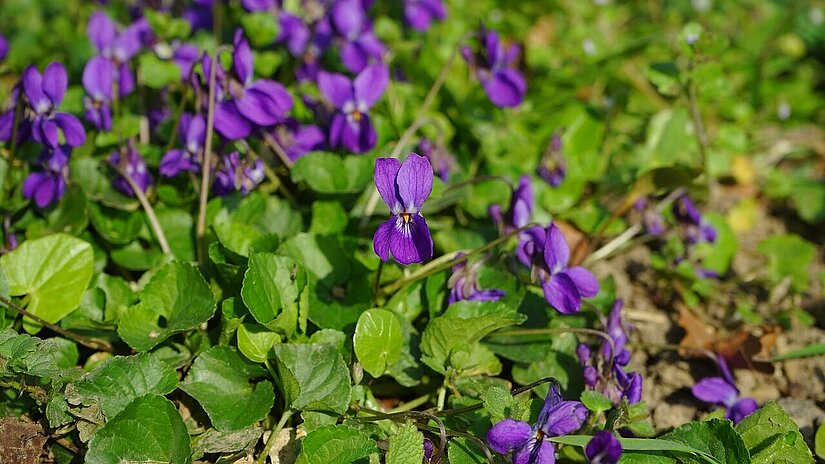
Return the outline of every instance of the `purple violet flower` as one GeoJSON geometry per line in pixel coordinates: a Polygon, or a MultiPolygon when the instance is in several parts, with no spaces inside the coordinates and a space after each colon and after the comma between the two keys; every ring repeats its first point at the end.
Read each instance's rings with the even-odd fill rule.
{"type": "Polygon", "coordinates": [[[433,165],[438,175],[445,183],[449,181],[450,173],[454,168],[456,164],[455,158],[449,153],[444,145],[440,143],[435,143],[426,138],[422,138],[419,142],[418,147],[420,153],[424,156],[428,158],[433,165]]]}
{"type": "Polygon", "coordinates": [[[425,437],[423,441],[424,454],[422,464],[427,464],[431,461],[433,454],[434,449],[434,445],[431,439],[425,437]]]}
{"type": "MultiPolygon", "coordinates": [[[[452,274],[448,280],[447,285],[450,290],[448,301],[450,305],[462,300],[473,301],[497,301],[505,296],[505,292],[498,289],[481,289],[479,285],[477,273],[484,261],[477,261],[470,265],[464,261],[452,267],[452,274]]],[[[456,258],[463,256],[463,253],[459,253],[456,258]]]]}
{"type": "Polygon", "coordinates": [[[1,33],[0,35],[0,61],[4,60],[6,57],[9,49],[7,40],[6,39],[1,33]]]}
{"type": "Polygon", "coordinates": [[[182,14],[182,18],[188,22],[189,22],[193,31],[200,30],[212,30],[212,8],[214,0],[193,0],[190,6],[185,9],[182,14]]]}
{"type": "Polygon", "coordinates": [[[292,55],[298,57],[302,55],[306,49],[312,34],[309,28],[300,17],[291,14],[287,12],[282,12],[279,16],[279,20],[280,30],[276,42],[286,44],[287,48],[292,55]]]}
{"type": "Polygon", "coordinates": [[[521,48],[515,43],[506,48],[500,41],[496,31],[488,31],[482,26],[479,35],[480,49],[475,56],[469,47],[463,47],[461,51],[463,57],[474,71],[490,101],[495,105],[501,107],[515,107],[521,104],[527,89],[527,85],[523,75],[516,69],[521,53],[521,48]]]}
{"type": "Polygon", "coordinates": [[[635,201],[633,207],[642,217],[642,223],[647,233],[651,235],[658,236],[663,235],[665,230],[664,221],[661,215],[646,197],[641,197],[635,201]]]}
{"type": "Polygon", "coordinates": [[[333,27],[343,40],[340,50],[340,58],[345,67],[352,73],[359,73],[371,63],[381,63],[386,46],[373,34],[364,3],[360,0],[336,0],[330,10],[330,16],[333,27]]]}
{"type": "Polygon", "coordinates": [[[206,121],[204,116],[199,114],[195,115],[184,114],[181,118],[180,125],[180,137],[184,147],[183,149],[174,149],[165,154],[161,161],[159,170],[160,174],[166,177],[173,177],[184,171],[195,172],[199,171],[200,167],[201,152],[205,143],[206,129],[206,121]]]}
{"type": "Polygon", "coordinates": [[[555,448],[552,442],[543,439],[549,437],[567,435],[581,428],[588,416],[588,409],[580,401],[566,401],[562,398],[556,385],[551,385],[550,389],[535,424],[531,425],[526,422],[510,419],[503,420],[494,425],[488,432],[487,439],[490,448],[503,455],[513,450],[513,463],[518,464],[555,464],[555,448]]]}
{"type": "Polygon", "coordinates": [[[422,262],[432,257],[433,251],[433,243],[427,223],[419,211],[432,191],[433,171],[430,162],[424,157],[411,152],[403,164],[394,158],[378,158],[375,164],[374,181],[381,196],[393,216],[378,227],[373,238],[374,251],[382,261],[387,261],[391,252],[396,261],[403,265],[422,262]]]}
{"type": "Polygon", "coordinates": [[[246,10],[250,12],[265,11],[277,11],[280,5],[278,0],[241,0],[241,4],[246,10]]]}
{"type": "Polygon", "coordinates": [[[596,433],[588,443],[585,449],[585,455],[591,464],[616,464],[622,455],[622,447],[614,433],[604,430],[596,433]]]}
{"type": "Polygon", "coordinates": [[[532,254],[533,270],[540,280],[545,297],[549,304],[562,314],[571,314],[579,311],[583,297],[593,297],[598,293],[599,284],[591,272],[580,266],[568,267],[570,252],[566,241],[561,231],[555,224],[551,223],[547,228],[543,244],[543,253],[539,255],[539,247],[536,245],[532,254]]]}
{"type": "MultiPolygon", "coordinates": [[[[0,141],[10,141],[12,137],[13,128],[15,121],[15,113],[21,92],[20,85],[15,85],[12,89],[8,103],[0,116],[0,141]]],[[[31,132],[31,123],[27,117],[22,117],[17,122],[17,143],[19,144],[28,139],[31,132]]]]}
{"type": "Polygon", "coordinates": [[[551,186],[555,188],[560,186],[566,175],[566,164],[562,150],[562,144],[561,133],[557,131],[552,137],[544,153],[538,169],[538,174],[551,186]]]}
{"type": "Polygon", "coordinates": [[[673,212],[675,217],[684,227],[685,238],[689,244],[694,244],[703,241],[711,243],[715,242],[717,233],[714,227],[705,221],[698,209],[687,195],[682,195],[673,207],[673,212]]]}
{"type": "Polygon", "coordinates": [[[140,51],[144,40],[151,35],[151,28],[143,17],[118,33],[116,25],[104,11],[97,11],[90,17],[87,29],[88,36],[92,44],[102,56],[110,60],[113,64],[114,80],[118,86],[118,94],[122,97],[130,94],[135,89],[135,79],[128,62],[140,51]]]}
{"type": "Polygon", "coordinates": [[[494,223],[499,229],[500,235],[505,235],[528,224],[530,221],[534,203],[534,199],[529,176],[525,175],[520,178],[519,183],[511,198],[510,208],[506,213],[502,213],[500,205],[496,204],[492,205],[489,209],[489,213],[494,223]]]}
{"type": "Polygon", "coordinates": [[[727,412],[725,417],[731,420],[736,424],[759,408],[758,403],[752,398],[742,398],[738,389],[735,384],[733,376],[724,359],[721,355],[717,355],[717,362],[722,375],[721,377],[712,377],[704,378],[695,385],[691,389],[694,396],[698,399],[713,405],[725,407],[727,412]]]}
{"type": "Polygon", "coordinates": [[[276,126],[272,133],[273,138],[279,143],[290,160],[294,161],[306,154],[312,151],[317,150],[323,147],[326,141],[326,137],[322,130],[316,125],[301,125],[298,121],[293,118],[287,118],[284,122],[276,126]]]}
{"type": "Polygon", "coordinates": [[[329,131],[329,138],[330,146],[334,148],[341,146],[354,153],[363,153],[372,149],[375,145],[377,136],[368,113],[369,109],[381,98],[389,79],[389,72],[387,66],[380,64],[375,64],[367,67],[357,75],[353,81],[341,74],[328,73],[323,71],[318,73],[318,86],[322,95],[339,111],[333,116],[329,131]]]}
{"type": "MultiPolygon", "coordinates": [[[[154,183],[154,179],[148,169],[145,161],[135,148],[133,144],[130,143],[124,156],[118,151],[113,152],[109,158],[109,162],[113,165],[117,167],[119,171],[129,176],[135,182],[142,192],[146,192],[149,187],[154,183]]],[[[117,177],[113,180],[112,184],[116,189],[129,196],[135,196],[135,193],[125,178],[118,173],[117,177]]]]}
{"type": "Polygon", "coordinates": [[[239,152],[232,152],[221,159],[221,165],[217,170],[213,190],[216,195],[225,196],[238,191],[243,195],[246,195],[264,180],[265,175],[263,162],[259,159],[251,162],[247,159],[241,159],[239,152]]]}
{"type": "Polygon", "coordinates": [[[406,23],[419,32],[425,32],[430,26],[432,22],[436,20],[440,21],[444,19],[446,15],[446,11],[444,6],[442,0],[404,0],[404,13],[406,23]]]}
{"type": "Polygon", "coordinates": [[[109,59],[97,55],[88,61],[83,71],[82,82],[87,94],[84,98],[85,118],[100,131],[110,131],[112,127],[112,114],[110,106],[113,95],[113,89],[114,69],[109,59]]]}
{"type": "Polygon", "coordinates": [[[64,96],[67,86],[67,78],[66,71],[63,65],[57,62],[52,62],[44,71],[42,76],[35,66],[27,67],[23,75],[23,87],[33,115],[28,116],[31,120],[31,133],[34,140],[53,148],[57,148],[59,141],[59,131],[63,133],[65,144],[74,147],[81,145],[85,142],[85,131],[81,123],[73,114],[56,112],[64,96]]]}
{"type": "Polygon", "coordinates": [[[30,173],[24,182],[22,190],[24,197],[34,201],[39,208],[45,208],[59,200],[65,193],[69,171],[68,164],[71,147],[64,145],[51,149],[45,149],[40,155],[38,160],[44,170],[30,173]]]}

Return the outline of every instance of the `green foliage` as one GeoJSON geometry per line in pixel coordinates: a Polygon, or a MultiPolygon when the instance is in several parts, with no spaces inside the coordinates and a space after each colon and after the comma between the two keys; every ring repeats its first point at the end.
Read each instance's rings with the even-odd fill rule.
{"type": "Polygon", "coordinates": [[[396,433],[389,438],[389,446],[386,457],[386,464],[420,464],[424,458],[424,446],[423,448],[424,435],[413,425],[408,423],[400,427],[396,433]]]}
{"type": "Polygon", "coordinates": [[[401,326],[393,312],[379,309],[371,309],[361,314],[358,321],[353,339],[354,351],[364,369],[375,377],[380,377],[385,371],[388,365],[394,364],[400,357],[403,345],[403,339],[401,326]]]}
{"type": "Polygon", "coordinates": [[[811,451],[806,445],[798,427],[790,417],[777,403],[769,402],[752,414],[744,419],[736,426],[736,430],[740,435],[745,445],[750,452],[751,462],[755,464],[780,463],[814,463],[811,451]]]}
{"type": "Polygon", "coordinates": [[[323,464],[337,462],[348,462],[355,463],[368,461],[367,457],[377,450],[375,443],[369,436],[358,430],[344,425],[331,425],[319,428],[309,433],[302,442],[301,453],[297,459],[297,464],[323,464]]]}
{"type": "Polygon", "coordinates": [[[786,234],[772,236],[759,243],[758,250],[768,258],[767,275],[773,282],[778,283],[790,277],[793,288],[800,292],[808,288],[810,282],[808,269],[816,251],[813,245],[796,235],[786,234]]]}
{"type": "Polygon", "coordinates": [[[281,344],[273,347],[278,360],[277,367],[287,407],[297,410],[307,410],[343,413],[348,407],[351,389],[350,377],[348,369],[336,347],[331,344],[322,343],[320,344],[281,344]]]}

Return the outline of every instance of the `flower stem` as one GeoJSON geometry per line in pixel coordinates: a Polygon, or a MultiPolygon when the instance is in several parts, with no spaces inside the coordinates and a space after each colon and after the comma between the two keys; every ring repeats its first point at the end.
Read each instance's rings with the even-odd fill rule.
{"type": "Polygon", "coordinates": [[[169,152],[174,145],[178,136],[180,129],[179,127],[185,105],[188,99],[189,91],[188,93],[189,87],[184,85],[182,93],[177,109],[176,109],[174,122],[172,126],[172,131],[164,151],[164,154],[169,152]]]}
{"type": "Polygon", "coordinates": [[[29,318],[52,331],[60,335],[73,340],[84,346],[95,350],[112,352],[113,348],[110,343],[104,340],[88,338],[70,331],[66,330],[55,324],[50,323],[24,309],[5,296],[0,295],[0,303],[21,315],[29,318]]]}
{"type": "Polygon", "coordinates": [[[294,164],[278,141],[273,138],[270,134],[264,131],[261,131],[264,139],[268,145],[277,156],[280,160],[287,168],[291,168],[294,164]]]}
{"type": "Polygon", "coordinates": [[[534,223],[531,223],[508,234],[502,236],[478,248],[466,252],[459,257],[460,251],[453,252],[442,256],[422,266],[408,276],[403,277],[395,282],[384,287],[380,291],[380,295],[388,295],[394,293],[404,286],[408,284],[445,270],[449,269],[455,265],[465,261],[472,256],[486,252],[507,241],[512,237],[529,228],[538,225],[534,223]]]}
{"type": "MultiPolygon", "coordinates": [[[[405,131],[399,139],[389,157],[398,159],[402,151],[410,142],[410,140],[422,125],[426,123],[430,119],[426,115],[445,81],[454,60],[459,50],[460,44],[454,47],[450,55],[442,68],[419,109],[415,120],[405,131]]],[[[364,228],[375,210],[379,197],[377,189],[373,189],[367,202],[364,208],[359,227],[364,228]]]]}
{"type": "Polygon", "coordinates": [[[270,435],[261,453],[255,461],[255,464],[265,464],[270,451],[275,442],[278,435],[294,412],[290,409],[285,410],[277,424],[273,427],[270,435]]]}
{"type": "Polygon", "coordinates": [[[708,189],[710,191],[713,181],[709,169],[709,159],[707,151],[708,140],[702,118],[692,74],[695,68],[694,58],[690,58],[688,66],[688,76],[685,85],[685,89],[692,121],[694,127],[694,131],[702,161],[708,189]]]}
{"type": "Polygon", "coordinates": [[[199,201],[199,207],[196,228],[196,236],[198,261],[202,263],[205,262],[205,242],[206,220],[208,196],[211,179],[212,141],[214,129],[215,97],[216,74],[217,68],[220,65],[219,60],[220,53],[228,47],[220,46],[215,49],[213,60],[212,58],[211,63],[209,77],[207,117],[206,137],[203,155],[201,183],[199,201]]]}
{"type": "Polygon", "coordinates": [[[21,392],[27,393],[33,399],[34,399],[40,403],[47,403],[49,394],[42,388],[37,386],[29,385],[11,380],[0,380],[0,387],[8,388],[12,388],[21,392]]]}
{"type": "Polygon", "coordinates": [[[379,262],[374,281],[373,292],[373,301],[376,303],[381,289],[380,288],[381,277],[384,265],[384,261],[379,258],[379,262]]]}
{"type": "Polygon", "coordinates": [[[143,191],[140,187],[130,175],[118,166],[113,166],[117,173],[124,178],[134,193],[146,213],[150,225],[157,239],[162,252],[166,255],[171,254],[171,250],[162,227],[152,206],[145,195],[143,191]]]}

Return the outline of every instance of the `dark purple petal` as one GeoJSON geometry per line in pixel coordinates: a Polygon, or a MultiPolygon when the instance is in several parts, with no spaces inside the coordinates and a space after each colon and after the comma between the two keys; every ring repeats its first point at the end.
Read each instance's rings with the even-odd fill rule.
{"type": "Polygon", "coordinates": [[[642,396],[643,378],[641,374],[634,372],[629,375],[629,379],[624,389],[623,395],[627,400],[629,404],[634,404],[640,402],[642,396]]]}
{"type": "Polygon", "coordinates": [[[547,234],[544,243],[544,259],[548,270],[552,273],[556,273],[565,269],[569,261],[570,254],[568,245],[562,232],[555,224],[551,223],[547,229],[547,234]]]}
{"type": "Polygon", "coordinates": [[[269,126],[274,125],[281,121],[286,114],[291,108],[292,102],[291,98],[285,88],[279,84],[271,81],[258,81],[254,86],[246,90],[241,98],[234,101],[239,112],[245,117],[256,124],[263,126],[269,126]]]}
{"type": "Polygon", "coordinates": [[[375,163],[374,176],[374,181],[378,191],[387,206],[393,214],[397,214],[403,211],[396,193],[396,177],[402,164],[395,158],[378,158],[375,163]]]}
{"type": "Polygon", "coordinates": [[[391,232],[393,231],[396,223],[396,217],[392,217],[379,226],[374,235],[373,242],[373,247],[376,254],[382,261],[386,262],[389,257],[391,232]]]}
{"type": "Polygon", "coordinates": [[[34,122],[33,138],[37,141],[46,145],[52,148],[56,148],[59,143],[59,128],[55,121],[47,119],[41,117],[34,122]]]}
{"type": "Polygon", "coordinates": [[[319,71],[317,79],[318,86],[322,95],[339,110],[344,110],[344,105],[349,102],[354,102],[353,87],[351,82],[345,75],[334,73],[328,73],[324,71],[319,71]]]}
{"type": "Polygon", "coordinates": [[[341,132],[341,143],[345,148],[354,153],[364,153],[370,150],[374,147],[377,140],[377,135],[369,117],[366,113],[360,113],[360,121],[350,123],[350,122],[345,123],[341,132]]]}
{"type": "Polygon", "coordinates": [[[395,223],[392,227],[390,235],[390,249],[395,260],[402,265],[406,265],[414,263],[420,263],[432,257],[433,251],[433,244],[429,229],[424,218],[418,214],[413,214],[407,223],[401,216],[394,216],[395,223]]]}
{"type": "Polygon", "coordinates": [[[140,18],[121,32],[123,33],[116,37],[112,46],[113,54],[113,58],[122,63],[126,63],[139,52],[145,40],[151,36],[151,28],[145,18],[140,18]]]}
{"type": "Polygon", "coordinates": [[[1,34],[0,35],[0,61],[4,60],[7,55],[8,51],[8,43],[5,37],[1,34]]]}
{"type": "Polygon", "coordinates": [[[530,221],[533,208],[533,203],[534,199],[529,176],[524,175],[520,179],[518,188],[514,191],[511,203],[512,225],[517,228],[527,225],[530,221]]]}
{"type": "Polygon", "coordinates": [[[590,271],[582,267],[576,267],[569,268],[564,272],[573,280],[581,297],[594,297],[599,291],[599,282],[590,271]]]}
{"type": "Polygon", "coordinates": [[[100,52],[102,52],[109,47],[111,47],[117,35],[116,25],[104,11],[97,11],[90,16],[87,28],[87,34],[93,46],[100,52]]]}
{"type": "Polygon", "coordinates": [[[382,64],[373,64],[363,69],[355,79],[353,85],[355,100],[359,111],[363,111],[372,107],[381,97],[389,80],[389,71],[386,65],[382,64]]]}
{"type": "Polygon", "coordinates": [[[493,104],[500,107],[515,107],[520,105],[523,101],[526,90],[526,83],[521,73],[514,69],[507,68],[495,71],[489,79],[481,79],[482,85],[488,97],[493,104]]]}
{"type": "Polygon", "coordinates": [[[117,69],[118,92],[121,97],[125,97],[133,92],[135,88],[135,78],[127,62],[123,62],[117,69]]]}
{"type": "Polygon", "coordinates": [[[537,442],[533,438],[525,447],[517,450],[514,454],[514,464],[555,464],[555,448],[551,442],[544,440],[537,442]]]}
{"type": "Polygon", "coordinates": [[[305,50],[311,36],[311,32],[302,19],[286,12],[282,12],[279,17],[280,30],[277,42],[282,43],[286,43],[288,49],[293,56],[299,57],[305,50]]]}
{"type": "Polygon", "coordinates": [[[235,140],[246,137],[251,134],[253,125],[239,113],[235,105],[232,101],[224,101],[216,105],[214,119],[214,126],[220,135],[229,140],[235,140]]]}
{"type": "MultiPolygon", "coordinates": [[[[196,154],[205,143],[206,127],[206,120],[202,113],[191,117],[186,125],[184,133],[186,148],[190,153],[196,154]]],[[[181,129],[183,132],[183,124],[181,129]]]]}
{"type": "Polygon", "coordinates": [[[251,12],[260,11],[266,11],[271,9],[278,8],[278,2],[275,0],[241,0],[241,4],[246,10],[251,12]]]}
{"type": "Polygon", "coordinates": [[[674,214],[679,220],[697,225],[701,224],[701,214],[692,201],[687,195],[682,195],[674,206],[674,214]]]}
{"type": "Polygon", "coordinates": [[[489,302],[498,301],[507,294],[503,291],[498,289],[483,289],[474,292],[467,296],[466,300],[472,301],[489,302]]]}
{"type": "Polygon", "coordinates": [[[56,113],[54,119],[56,123],[62,131],[67,145],[74,147],[83,145],[86,136],[85,131],[80,121],[74,115],[66,113],[56,113]]]}
{"type": "Polygon", "coordinates": [[[716,404],[723,404],[727,406],[732,406],[735,402],[738,396],[738,391],[735,386],[729,383],[724,379],[720,377],[709,377],[702,380],[692,387],[691,391],[696,398],[709,403],[716,404]]]}
{"type": "Polygon", "coordinates": [[[425,201],[432,192],[433,178],[433,170],[431,164],[427,158],[411,152],[400,168],[397,175],[396,180],[397,191],[405,211],[414,213],[419,211],[425,201]]]}
{"type": "Polygon", "coordinates": [[[25,180],[22,188],[22,192],[25,198],[33,199],[38,186],[48,178],[48,173],[34,171],[29,174],[25,180]]]}
{"type": "Polygon", "coordinates": [[[592,351],[590,347],[585,343],[580,343],[576,349],[577,358],[580,364],[584,366],[588,364],[592,355],[592,351]]]}
{"type": "Polygon", "coordinates": [[[491,449],[501,454],[505,454],[514,449],[523,447],[533,435],[532,427],[528,423],[511,419],[504,419],[493,426],[487,433],[487,441],[491,449]]]}
{"type": "Polygon", "coordinates": [[[364,30],[367,23],[367,17],[362,4],[361,0],[337,0],[330,11],[333,25],[340,35],[350,40],[355,39],[364,30]]]}
{"type": "Polygon", "coordinates": [[[585,454],[591,464],[616,464],[622,454],[622,448],[616,436],[610,431],[605,430],[597,432],[587,445],[585,449],[585,454]]]}
{"type": "Polygon", "coordinates": [[[60,62],[52,62],[44,70],[42,83],[43,91],[51,100],[56,109],[62,100],[66,90],[68,81],[65,67],[60,62]]]}
{"type": "Polygon", "coordinates": [[[550,408],[548,420],[541,429],[549,436],[559,436],[569,434],[581,428],[586,420],[589,413],[586,407],[580,401],[563,401],[550,408]]]}
{"type": "Polygon", "coordinates": [[[583,369],[583,378],[586,386],[590,388],[595,388],[598,382],[598,370],[593,366],[585,366],[583,369]]]}
{"type": "Polygon", "coordinates": [[[237,29],[234,38],[234,43],[235,49],[233,55],[233,68],[241,83],[247,86],[252,80],[254,70],[253,57],[251,49],[248,42],[245,38],[241,29],[237,29]]]}
{"type": "Polygon", "coordinates": [[[84,69],[82,77],[83,86],[88,94],[97,101],[108,101],[112,99],[113,93],[112,91],[114,70],[111,61],[101,56],[96,56],[89,60],[84,69]]]}
{"type": "Polygon", "coordinates": [[[730,384],[735,385],[736,383],[731,371],[723,355],[717,355],[716,359],[718,366],[723,378],[730,384]]]}
{"type": "Polygon", "coordinates": [[[186,80],[189,76],[192,70],[193,65],[198,59],[200,55],[200,48],[193,44],[189,44],[185,43],[178,46],[174,49],[172,59],[178,66],[180,68],[182,79],[186,80]]]}
{"type": "Polygon", "coordinates": [[[385,49],[384,45],[372,32],[362,34],[356,41],[346,42],[341,48],[339,54],[342,62],[349,72],[355,73],[359,73],[371,63],[378,63],[382,62],[385,49]]]}
{"type": "Polygon", "coordinates": [[[50,101],[43,91],[42,86],[42,76],[35,66],[31,65],[24,70],[22,80],[25,94],[36,113],[40,114],[48,110],[50,106],[50,101]]]}
{"type": "Polygon", "coordinates": [[[432,15],[420,2],[407,0],[405,3],[404,8],[405,20],[412,28],[420,32],[426,31],[430,26],[433,19],[432,15]]]}
{"type": "Polygon", "coordinates": [[[45,176],[42,181],[38,184],[34,193],[34,198],[35,202],[39,208],[44,208],[48,206],[60,197],[62,196],[62,192],[60,180],[52,176],[45,176]]]}
{"type": "Polygon", "coordinates": [[[333,117],[330,125],[329,134],[329,144],[332,148],[336,148],[340,146],[344,131],[349,125],[346,116],[340,113],[336,113],[333,117]]]}
{"type": "Polygon", "coordinates": [[[558,273],[552,275],[546,280],[542,282],[542,287],[545,297],[549,304],[562,314],[572,314],[579,311],[581,303],[581,298],[575,284],[566,273],[558,273]]]}
{"type": "Polygon", "coordinates": [[[191,154],[178,149],[169,151],[162,159],[159,168],[160,174],[166,177],[173,177],[184,171],[197,172],[199,168],[198,164],[192,159],[191,154]]]}
{"type": "Polygon", "coordinates": [[[734,424],[738,424],[743,419],[758,409],[759,407],[758,403],[753,398],[742,398],[729,408],[726,417],[734,422],[734,424]]]}

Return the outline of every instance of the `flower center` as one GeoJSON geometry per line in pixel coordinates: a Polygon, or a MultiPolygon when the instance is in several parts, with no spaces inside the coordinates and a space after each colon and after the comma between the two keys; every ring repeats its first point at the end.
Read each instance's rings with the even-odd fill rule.
{"type": "Polygon", "coordinates": [[[360,111],[356,110],[355,110],[350,113],[350,115],[351,117],[354,122],[360,122],[361,118],[362,118],[362,114],[360,111]]]}
{"type": "Polygon", "coordinates": [[[411,222],[413,214],[412,213],[404,212],[405,213],[400,213],[400,215],[404,222],[406,224],[411,222]]]}

